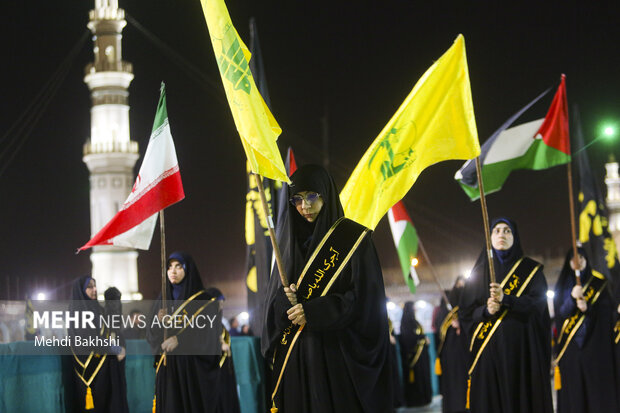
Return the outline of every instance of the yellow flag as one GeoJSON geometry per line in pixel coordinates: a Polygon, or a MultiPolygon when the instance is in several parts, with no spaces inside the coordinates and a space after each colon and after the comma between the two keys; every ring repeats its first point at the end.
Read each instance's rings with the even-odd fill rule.
{"type": "Polygon", "coordinates": [[[282,131],[264,101],[257,88],[249,67],[250,52],[239,36],[231,21],[227,8],[223,0],[201,0],[202,6],[214,51],[231,111],[252,171],[266,177],[276,180],[289,182],[281,156],[276,143],[277,138],[282,131]]]}
{"type": "Polygon", "coordinates": [[[346,217],[373,229],[385,213],[406,194],[425,168],[440,161],[451,159],[472,159],[480,154],[480,150],[471,95],[470,84],[463,36],[459,35],[450,49],[434,64],[427,70],[397,111],[368,149],[356,167],[340,195],[346,217]]]}

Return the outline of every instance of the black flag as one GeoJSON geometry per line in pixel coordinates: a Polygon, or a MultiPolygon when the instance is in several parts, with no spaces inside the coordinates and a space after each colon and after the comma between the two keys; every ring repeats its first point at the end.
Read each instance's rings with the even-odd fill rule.
{"type": "Polygon", "coordinates": [[[617,292],[620,288],[620,265],[616,245],[609,231],[608,211],[602,194],[591,170],[587,152],[580,149],[584,148],[584,141],[580,121],[579,112],[575,106],[573,117],[576,154],[574,157],[579,170],[580,182],[580,188],[578,198],[578,214],[579,240],[587,254],[593,271],[601,273],[614,286],[617,292]]]}
{"type": "MultiPolygon", "coordinates": [[[[247,249],[247,255],[246,259],[247,265],[246,277],[247,295],[247,305],[250,316],[250,327],[253,333],[260,335],[263,323],[262,305],[264,289],[268,284],[271,268],[271,262],[273,250],[268,231],[268,222],[264,215],[256,180],[258,176],[251,174],[248,167],[248,189],[246,197],[246,213],[245,230],[247,249]]],[[[270,107],[270,102],[258,39],[258,35],[254,18],[250,18],[250,51],[252,56],[250,62],[250,69],[260,92],[267,106],[270,107]]],[[[277,214],[277,193],[282,184],[266,178],[262,179],[270,214],[275,221],[277,214]]]]}

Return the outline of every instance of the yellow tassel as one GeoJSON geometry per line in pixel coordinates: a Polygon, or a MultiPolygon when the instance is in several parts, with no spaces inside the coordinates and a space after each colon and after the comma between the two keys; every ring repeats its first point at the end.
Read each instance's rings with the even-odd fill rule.
{"type": "Polygon", "coordinates": [[[86,410],[90,410],[94,409],[94,405],[92,393],[91,388],[88,386],[87,388],[85,400],[85,408],[86,410]]]}
{"type": "Polygon", "coordinates": [[[415,378],[413,369],[410,369],[409,372],[409,382],[412,383],[415,381],[415,378]]]}
{"type": "Polygon", "coordinates": [[[554,386],[555,390],[560,390],[562,387],[560,371],[559,365],[556,365],[554,371],[554,386]]]}
{"type": "Polygon", "coordinates": [[[156,413],[156,396],[154,396],[153,400],[152,409],[152,413],[156,413]]]}
{"type": "Polygon", "coordinates": [[[469,410],[470,408],[470,399],[471,381],[471,377],[469,377],[467,383],[466,403],[466,409],[469,410]]]}
{"type": "Polygon", "coordinates": [[[272,408],[270,409],[270,413],[278,413],[278,409],[275,405],[275,401],[272,401],[272,408]]]}
{"type": "Polygon", "coordinates": [[[435,373],[437,376],[441,376],[442,374],[442,370],[441,363],[439,358],[436,358],[435,363],[435,373]]]}

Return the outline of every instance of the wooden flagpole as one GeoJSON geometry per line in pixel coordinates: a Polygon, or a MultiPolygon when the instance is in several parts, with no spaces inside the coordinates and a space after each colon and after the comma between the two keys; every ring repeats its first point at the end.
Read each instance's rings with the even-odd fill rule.
{"type": "MultiPolygon", "coordinates": [[[[160,227],[160,232],[161,266],[161,279],[162,301],[162,308],[167,312],[166,282],[167,272],[166,263],[165,232],[164,213],[163,209],[159,211],[160,227]]],[[[168,330],[164,329],[164,342],[167,337],[167,331],[168,330]]]]}
{"type": "Polygon", "coordinates": [[[438,276],[435,271],[434,267],[431,262],[420,239],[419,241],[419,246],[425,260],[428,264],[435,282],[438,287],[443,299],[445,300],[448,310],[450,311],[452,310],[452,306],[439,280],[438,276]]]}
{"type": "Polygon", "coordinates": [[[486,200],[484,192],[481,169],[480,161],[480,157],[478,156],[475,161],[476,161],[476,167],[478,184],[480,195],[481,206],[483,218],[484,226],[487,255],[489,266],[491,283],[495,283],[496,281],[494,269],[493,257],[491,241],[490,236],[490,228],[488,216],[488,212],[486,204],[486,200]]]}
{"type": "Polygon", "coordinates": [[[574,198],[573,188],[572,169],[572,163],[570,160],[567,164],[567,176],[569,199],[570,220],[571,226],[571,232],[573,255],[573,262],[575,269],[576,285],[581,286],[579,262],[576,239],[575,217],[574,198]]]}
{"type": "Polygon", "coordinates": [[[269,208],[267,203],[262,180],[262,176],[253,172],[252,174],[256,180],[259,191],[264,214],[267,221],[268,228],[271,241],[275,256],[277,266],[279,271],[281,283],[285,287],[289,287],[289,282],[283,265],[280,251],[278,246],[274,229],[273,220],[271,215],[269,212],[269,208]]]}

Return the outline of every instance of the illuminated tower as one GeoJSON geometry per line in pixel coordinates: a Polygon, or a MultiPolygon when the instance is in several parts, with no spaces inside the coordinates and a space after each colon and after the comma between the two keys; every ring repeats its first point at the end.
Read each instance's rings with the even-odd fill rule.
{"type": "Polygon", "coordinates": [[[609,229],[614,239],[616,246],[620,245],[620,178],[618,170],[619,166],[613,155],[611,155],[608,163],[605,165],[606,169],[606,173],[605,182],[607,186],[607,197],[606,202],[609,214],[609,229]]]}
{"type": "MultiPolygon", "coordinates": [[[[128,93],[128,87],[134,77],[131,64],[122,60],[121,46],[122,30],[126,24],[124,10],[118,7],[118,0],[95,0],[95,8],[89,12],[89,20],[88,27],[93,35],[94,62],[86,66],[84,80],[91,92],[91,135],[89,140],[84,146],[84,160],[90,172],[90,190],[91,236],[95,234],[114,216],[129,194],[133,184],[133,168],[138,158],[138,144],[130,139],[128,93]]],[[[127,248],[102,246],[94,247],[90,257],[92,264],[92,276],[98,281],[98,288],[101,293],[109,286],[116,286],[123,294],[123,298],[132,298],[138,292],[137,251],[127,248]]]]}

